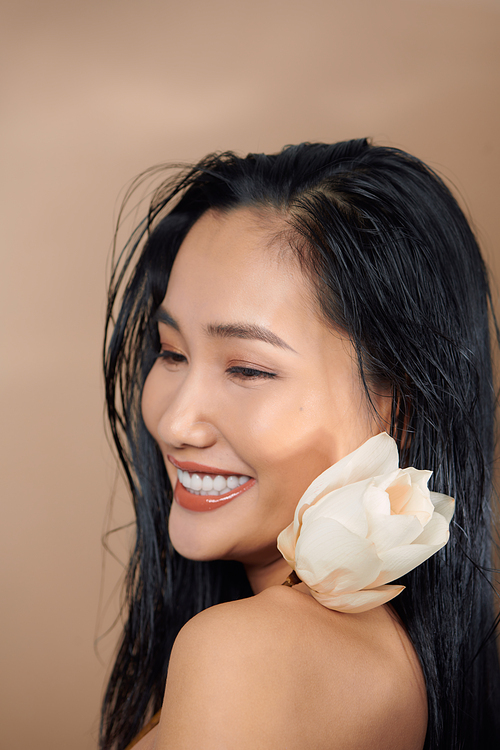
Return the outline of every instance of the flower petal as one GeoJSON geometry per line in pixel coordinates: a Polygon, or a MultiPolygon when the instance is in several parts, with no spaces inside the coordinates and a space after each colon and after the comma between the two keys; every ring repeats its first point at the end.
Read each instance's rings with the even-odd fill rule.
{"type": "Polygon", "coordinates": [[[390,503],[391,513],[399,515],[411,495],[412,490],[410,477],[399,469],[390,480],[389,475],[377,477],[377,484],[382,487],[387,493],[390,499],[390,503]]]}
{"type": "Polygon", "coordinates": [[[308,523],[315,518],[333,518],[354,533],[365,538],[369,530],[364,508],[364,495],[371,485],[373,480],[367,480],[349,485],[330,492],[321,498],[318,502],[305,510],[302,519],[302,524],[308,523]]]}
{"type": "Polygon", "coordinates": [[[311,590],[312,596],[321,604],[330,609],[350,613],[357,613],[364,612],[386,603],[401,593],[405,587],[400,585],[385,585],[377,588],[367,590],[367,589],[350,593],[337,594],[324,594],[311,590]]]}
{"type": "Polygon", "coordinates": [[[341,459],[316,478],[306,490],[299,502],[298,509],[304,505],[310,505],[317,502],[327,493],[344,486],[369,479],[398,469],[398,451],[395,441],[386,433],[381,433],[368,440],[357,449],[341,459]]]}
{"type": "Polygon", "coordinates": [[[436,551],[447,543],[449,536],[449,526],[447,520],[439,513],[435,511],[431,520],[425,527],[420,535],[414,540],[414,544],[424,544],[434,546],[436,547],[436,551]]]}
{"type": "Polygon", "coordinates": [[[294,531],[294,525],[292,523],[280,533],[277,540],[277,545],[280,552],[291,567],[294,568],[295,552],[295,545],[296,541],[294,531]]]}
{"type": "Polygon", "coordinates": [[[377,586],[394,580],[404,575],[421,564],[435,553],[446,544],[447,538],[440,543],[436,544],[419,544],[415,543],[398,547],[379,554],[382,561],[382,570],[380,574],[374,582],[377,586]]]}
{"type": "MultiPolygon", "coordinates": [[[[431,471],[416,470],[412,466],[399,471],[408,479],[410,489],[403,504],[397,512],[400,514],[408,514],[417,516],[424,527],[432,516],[434,508],[427,485],[432,473],[431,471]]],[[[391,508],[394,508],[391,495],[391,508]]]]}
{"type": "Polygon", "coordinates": [[[378,555],[392,548],[410,544],[422,533],[422,526],[419,520],[415,516],[403,515],[394,515],[390,516],[376,516],[370,520],[370,528],[367,538],[375,545],[378,555]]]}
{"type": "Polygon", "coordinates": [[[342,590],[354,590],[363,588],[374,581],[381,569],[381,564],[376,554],[375,547],[366,539],[354,534],[334,519],[319,518],[304,524],[295,548],[295,569],[299,577],[311,588],[323,584],[331,589],[342,590]]]}
{"type": "Polygon", "coordinates": [[[383,482],[381,477],[376,477],[371,480],[370,486],[365,493],[363,500],[364,504],[364,508],[369,526],[372,518],[380,516],[387,517],[391,516],[391,504],[389,495],[385,488],[391,482],[390,477],[395,477],[398,472],[392,472],[388,475],[385,475],[383,482]]]}
{"type": "Polygon", "coordinates": [[[447,495],[431,491],[430,494],[430,498],[436,511],[445,518],[448,524],[450,523],[454,513],[455,507],[455,500],[447,495]]]}

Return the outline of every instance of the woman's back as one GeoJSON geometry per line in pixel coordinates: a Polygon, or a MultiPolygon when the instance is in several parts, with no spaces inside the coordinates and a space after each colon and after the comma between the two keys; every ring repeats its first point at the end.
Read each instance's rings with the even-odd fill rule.
{"type": "Polygon", "coordinates": [[[380,607],[363,614],[353,615],[329,611],[300,590],[274,586],[252,598],[216,606],[198,615],[183,628],[172,651],[161,722],[157,733],[148,735],[136,746],[137,750],[147,750],[155,738],[155,750],[184,750],[201,747],[205,750],[239,749],[288,750],[360,750],[378,748],[389,750],[422,750],[426,730],[427,708],[424,681],[417,657],[403,628],[389,607],[380,607]]]}

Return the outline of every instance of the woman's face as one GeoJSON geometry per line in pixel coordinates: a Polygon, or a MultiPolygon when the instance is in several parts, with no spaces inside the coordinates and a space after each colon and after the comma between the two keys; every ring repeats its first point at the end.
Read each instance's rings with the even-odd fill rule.
{"type": "Polygon", "coordinates": [[[226,214],[205,213],[187,234],[174,263],[167,292],[157,318],[162,350],[145,382],[141,407],[146,425],[161,449],[175,494],[168,527],[173,546],[185,557],[198,560],[227,559],[243,561],[249,571],[285,564],[276,548],[277,535],[292,521],[298,499],[316,476],[380,430],[369,411],[349,339],[331,330],[320,318],[310,285],[293,257],[276,238],[283,226],[277,217],[242,208],[226,214]]]}

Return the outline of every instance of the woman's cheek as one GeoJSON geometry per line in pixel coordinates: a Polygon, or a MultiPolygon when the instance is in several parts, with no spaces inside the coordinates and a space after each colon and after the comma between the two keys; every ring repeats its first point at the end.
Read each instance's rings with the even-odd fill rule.
{"type": "Polygon", "coordinates": [[[151,381],[152,377],[152,372],[150,372],[145,382],[143,389],[141,400],[141,411],[144,422],[149,432],[153,435],[153,417],[154,409],[153,407],[154,401],[152,397],[152,385],[151,381]]]}
{"type": "Polygon", "coordinates": [[[151,435],[157,440],[159,439],[158,432],[158,426],[163,413],[163,408],[166,397],[165,390],[165,383],[163,382],[162,374],[159,370],[160,363],[156,362],[150,371],[145,381],[141,399],[141,410],[144,422],[151,435]]]}
{"type": "Polygon", "coordinates": [[[302,403],[293,398],[282,404],[269,404],[246,421],[248,428],[245,433],[250,455],[245,456],[245,460],[259,470],[283,485],[295,484],[305,489],[314,478],[331,464],[332,443],[331,436],[323,419],[324,410],[313,410],[305,398],[302,403]]]}

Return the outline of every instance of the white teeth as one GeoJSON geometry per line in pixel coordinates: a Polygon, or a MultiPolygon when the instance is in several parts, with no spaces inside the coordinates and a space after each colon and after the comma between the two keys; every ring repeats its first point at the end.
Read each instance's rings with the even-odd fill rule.
{"type": "Polygon", "coordinates": [[[230,489],[234,489],[239,486],[239,480],[237,476],[232,475],[227,478],[226,483],[227,481],[227,487],[230,489]]]}
{"type": "Polygon", "coordinates": [[[233,490],[249,481],[251,477],[244,475],[231,475],[227,477],[220,475],[214,477],[209,475],[202,475],[195,473],[191,474],[187,471],[177,469],[178,480],[183,486],[194,494],[204,494],[214,496],[225,494],[229,490],[233,490]]]}
{"type": "Polygon", "coordinates": [[[226,480],[223,476],[219,475],[218,475],[214,478],[213,483],[213,489],[219,491],[226,489],[227,485],[226,480]]]}
{"type": "Polygon", "coordinates": [[[193,474],[192,476],[191,474],[191,485],[190,489],[197,491],[198,491],[202,489],[202,481],[201,477],[197,474],[193,474]]]}
{"type": "Polygon", "coordinates": [[[211,477],[207,475],[206,474],[203,478],[202,483],[202,490],[208,492],[212,490],[213,490],[213,481],[211,477]]]}

